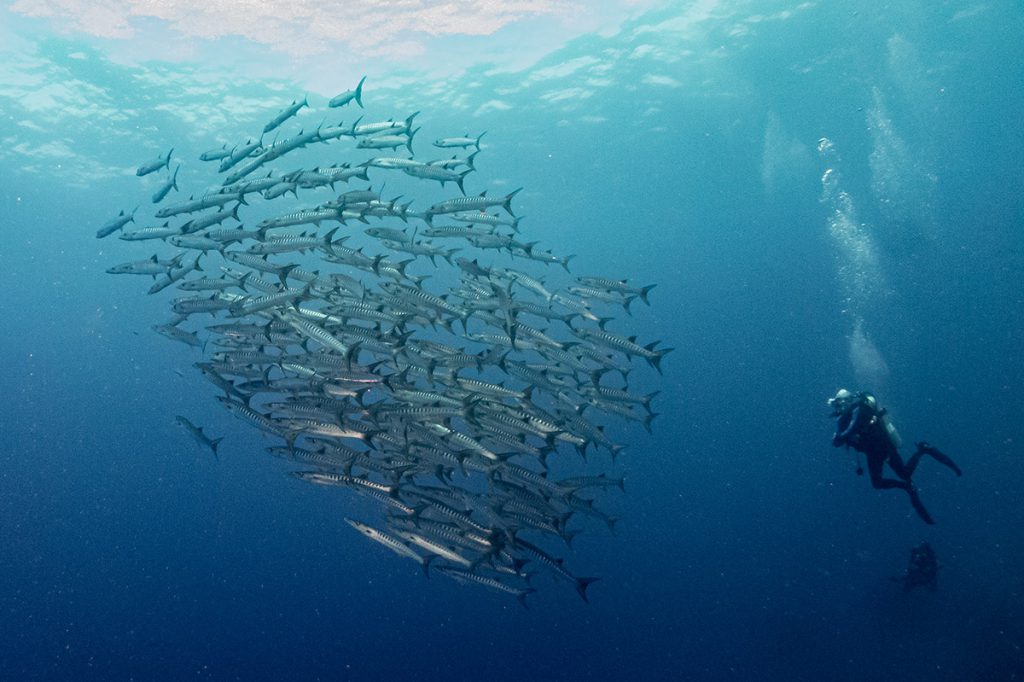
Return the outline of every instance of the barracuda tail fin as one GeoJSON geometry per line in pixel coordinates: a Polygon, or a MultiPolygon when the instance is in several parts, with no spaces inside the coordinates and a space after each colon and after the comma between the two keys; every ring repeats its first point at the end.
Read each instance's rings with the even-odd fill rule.
{"type": "Polygon", "coordinates": [[[474,170],[470,168],[459,174],[459,178],[455,181],[461,192],[465,196],[466,192],[463,183],[466,176],[474,170]]]}
{"type": "Polygon", "coordinates": [[[646,409],[650,410],[650,403],[655,397],[661,393],[659,389],[639,398],[641,403],[646,409]]]}
{"type": "Polygon", "coordinates": [[[576,590],[585,603],[590,603],[587,594],[587,587],[591,584],[601,578],[596,577],[581,577],[576,579],[575,584],[576,590]]]}
{"type": "Polygon", "coordinates": [[[364,108],[361,97],[362,97],[362,88],[366,79],[366,76],[363,76],[360,80],[355,89],[354,99],[360,108],[364,108]]]}
{"type": "Polygon", "coordinates": [[[647,286],[642,287],[639,297],[645,304],[650,305],[648,298],[649,293],[657,284],[652,284],[647,286]]]}
{"type": "Polygon", "coordinates": [[[524,188],[521,187],[514,190],[504,197],[504,202],[503,200],[502,206],[511,216],[516,217],[511,208],[511,199],[524,188]]]}
{"type": "Polygon", "coordinates": [[[335,228],[326,233],[322,239],[325,247],[329,252],[333,244],[333,237],[339,228],[335,226],[335,228]]]}
{"type": "Polygon", "coordinates": [[[529,594],[536,592],[536,588],[525,588],[516,596],[517,600],[525,609],[529,610],[529,607],[527,603],[526,598],[529,594]]]}
{"type": "Polygon", "coordinates": [[[561,532],[561,536],[565,543],[568,548],[572,549],[572,540],[581,532],[578,530],[564,530],[561,532]]]}
{"type": "MultiPolygon", "coordinates": [[[[673,350],[673,348],[663,348],[658,350],[654,356],[646,358],[647,362],[661,374],[660,362],[664,355],[673,350]]],[[[647,347],[648,350],[653,350],[653,346],[658,342],[651,343],[647,347]]]]}

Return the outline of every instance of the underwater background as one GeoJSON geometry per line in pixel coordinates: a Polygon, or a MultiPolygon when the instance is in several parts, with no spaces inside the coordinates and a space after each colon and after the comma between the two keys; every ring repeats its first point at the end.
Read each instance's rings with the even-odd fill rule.
{"type": "Polygon", "coordinates": [[[70,2],[10,2],[0,13],[0,299],[4,407],[0,424],[0,680],[438,679],[539,680],[1011,680],[1024,678],[1024,462],[1024,304],[1024,13],[1018,2],[645,2],[620,4],[513,3],[501,20],[448,35],[425,17],[400,17],[403,5],[336,50],[326,29],[307,40],[282,5],[273,17],[245,17],[245,8],[182,18],[135,3],[108,3],[93,11],[70,2]],[[107,276],[106,267],[149,255],[153,249],[94,237],[100,224],[144,201],[158,185],[134,177],[137,165],[174,146],[183,174],[206,177],[198,153],[256,133],[281,107],[305,94],[322,104],[366,75],[366,107],[385,117],[419,110],[425,138],[487,131],[477,168],[498,186],[525,188],[515,201],[525,235],[572,259],[573,274],[599,274],[657,286],[628,322],[635,333],[676,349],[662,361],[663,375],[638,369],[630,388],[658,394],[651,435],[635,424],[617,426],[626,493],[607,496],[616,532],[591,524],[577,539],[566,565],[599,578],[587,603],[544,576],[526,610],[507,596],[433,577],[359,537],[341,518],[370,509],[363,499],[299,484],[264,449],[268,439],[216,406],[216,390],[191,367],[200,354],[150,331],[167,319],[166,297],[145,295],[143,279],[107,276]],[[874,391],[908,442],[928,439],[958,460],[962,479],[926,460],[914,478],[938,525],[925,527],[900,491],[873,491],[851,454],[832,448],[827,398],[841,387],[874,391]],[[941,566],[937,593],[899,587],[910,549],[924,540],[934,547],[941,566]],[[217,461],[174,422],[182,414],[223,440],[217,461]],[[380,28],[384,49],[366,36],[380,28]]]}

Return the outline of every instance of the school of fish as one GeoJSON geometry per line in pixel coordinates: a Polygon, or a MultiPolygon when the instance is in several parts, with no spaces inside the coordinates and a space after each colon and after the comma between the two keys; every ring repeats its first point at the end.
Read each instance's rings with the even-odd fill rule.
{"type": "MultiPolygon", "coordinates": [[[[204,152],[199,160],[218,164],[219,183],[184,200],[165,202],[178,188],[179,162],[172,172],[173,149],[138,167],[137,176],[166,172],[150,203],[160,205],[149,225],[136,211],[122,211],[96,234],[176,248],[175,253],[116,265],[108,273],[152,276],[150,295],[174,286],[182,293],[170,302],[173,319],[153,330],[203,353],[196,366],[219,391],[218,401],[233,415],[280,440],[266,450],[290,463],[295,479],[326,488],[344,488],[380,503],[378,519],[344,519],[359,533],[430,572],[513,595],[524,604],[540,573],[572,586],[585,601],[592,578],[573,573],[562,556],[590,518],[613,528],[616,519],[599,508],[601,497],[624,483],[612,470],[621,447],[604,432],[611,419],[635,420],[650,430],[653,394],[631,393],[627,381],[635,360],[657,369],[669,349],[621,333],[612,313],[647,299],[653,285],[639,286],[622,279],[570,275],[569,260],[524,240],[514,202],[517,193],[466,192],[475,175],[483,134],[438,138],[430,148],[438,158],[423,160],[413,153],[419,113],[375,122],[323,123],[286,136],[282,128],[310,105],[305,97],[286,106],[264,127],[262,136],[204,152]],[[407,195],[448,195],[430,203],[385,198],[382,187],[410,183],[407,195]],[[577,473],[582,461],[590,474],[572,476],[554,472],[577,473]]],[[[363,80],[330,101],[327,110],[363,108],[363,80]]],[[[176,421],[216,456],[218,443],[181,415],[176,421]]]]}

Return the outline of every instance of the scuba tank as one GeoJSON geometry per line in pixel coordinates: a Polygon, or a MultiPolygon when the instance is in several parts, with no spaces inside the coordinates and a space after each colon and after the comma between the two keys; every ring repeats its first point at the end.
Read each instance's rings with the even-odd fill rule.
{"type": "Polygon", "coordinates": [[[883,409],[879,416],[882,424],[890,440],[896,448],[901,447],[902,441],[897,429],[887,415],[885,410],[883,409]]]}
{"type": "Polygon", "coordinates": [[[874,396],[870,394],[865,394],[865,402],[877,416],[889,439],[895,448],[900,448],[902,444],[902,440],[892,420],[888,417],[886,409],[878,410],[877,402],[874,396]]]}

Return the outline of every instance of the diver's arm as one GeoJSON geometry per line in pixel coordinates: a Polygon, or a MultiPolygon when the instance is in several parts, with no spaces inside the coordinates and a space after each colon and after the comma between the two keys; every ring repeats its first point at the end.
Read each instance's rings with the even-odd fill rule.
{"type": "Polygon", "coordinates": [[[837,425],[837,431],[833,438],[832,442],[834,447],[838,447],[844,444],[849,436],[857,428],[861,412],[861,406],[856,406],[851,414],[849,421],[845,428],[842,427],[842,418],[837,425]]]}

